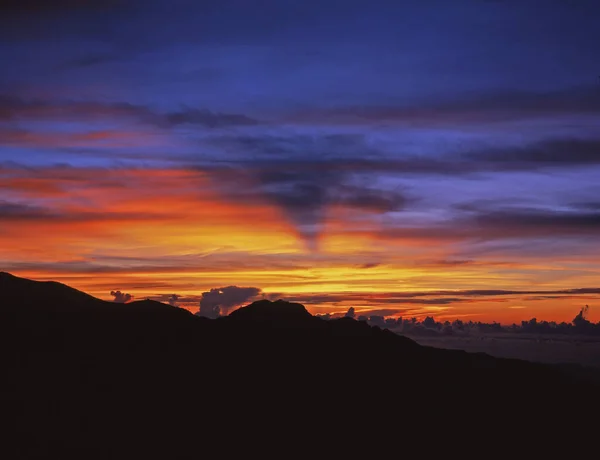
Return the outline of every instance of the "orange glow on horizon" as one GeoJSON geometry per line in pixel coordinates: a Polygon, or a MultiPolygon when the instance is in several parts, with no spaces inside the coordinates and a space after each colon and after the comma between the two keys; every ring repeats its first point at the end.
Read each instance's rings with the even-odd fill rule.
{"type": "Polygon", "coordinates": [[[513,257],[481,257],[473,261],[453,261],[453,240],[412,237],[395,238],[384,234],[380,225],[353,222],[356,211],[335,207],[327,208],[315,248],[311,248],[295,225],[276,204],[262,197],[244,197],[240,202],[218,192],[210,173],[181,169],[124,169],[111,172],[100,168],[77,169],[55,167],[42,171],[19,169],[0,170],[0,190],[21,206],[2,221],[0,228],[0,269],[25,277],[57,280],[109,301],[111,290],[119,289],[138,298],[174,294],[195,299],[186,306],[193,311],[202,292],[216,287],[232,285],[258,287],[264,294],[303,299],[311,313],[342,313],[353,305],[358,311],[387,310],[390,316],[452,318],[510,323],[532,318],[569,322],[584,304],[591,304],[590,320],[600,320],[594,306],[597,295],[533,299],[528,295],[461,297],[461,301],[449,301],[452,291],[499,289],[513,291],[550,291],[598,286],[600,267],[591,258],[554,257],[551,261],[513,257]],[[420,303],[389,295],[390,293],[431,293],[432,303],[420,303]],[[569,275],[569,266],[578,272],[569,275]]]}

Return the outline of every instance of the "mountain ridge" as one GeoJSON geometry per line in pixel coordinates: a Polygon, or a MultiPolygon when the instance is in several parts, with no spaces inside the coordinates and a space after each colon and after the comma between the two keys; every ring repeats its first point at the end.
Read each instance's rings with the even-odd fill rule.
{"type": "Polygon", "coordinates": [[[6,426],[4,451],[10,446],[24,455],[6,458],[65,458],[69,453],[77,458],[196,458],[205,443],[219,439],[225,449],[232,444],[223,435],[225,426],[242,449],[241,439],[261,440],[262,444],[285,438],[287,446],[306,441],[307,425],[339,440],[363,422],[365,432],[386,422],[404,435],[431,422],[432,414],[438,414],[442,403],[472,401],[491,411],[485,421],[462,425],[474,430],[509,416],[515,425],[514,408],[527,408],[527,422],[550,420],[559,411],[571,410],[571,417],[580,415],[583,405],[565,406],[561,401],[572,401],[573,395],[596,394],[600,385],[589,376],[551,366],[458,351],[427,348],[405,337],[351,318],[325,320],[311,315],[301,304],[259,300],[217,319],[202,318],[180,308],[151,301],[117,304],[100,300],[89,308],[76,306],[77,300],[90,301],[58,284],[41,283],[28,293],[17,288],[34,285],[1,275],[0,298],[17,298],[22,306],[38,298],[71,299],[72,305],[52,306],[48,315],[43,304],[27,308],[0,308],[0,357],[6,377],[0,380],[0,399],[6,426]],[[390,418],[389,400],[399,400],[403,415],[390,418]],[[552,406],[538,396],[540,391],[552,395],[552,406]],[[52,289],[61,294],[47,294],[52,289]],[[9,285],[18,292],[9,292],[9,285]]]}
{"type": "Polygon", "coordinates": [[[81,309],[103,308],[107,310],[118,308],[125,310],[133,310],[143,308],[147,310],[165,308],[177,308],[163,303],[147,299],[143,300],[136,300],[125,303],[112,302],[103,300],[67,285],[56,281],[39,281],[17,276],[7,272],[0,272],[0,308],[17,312],[21,309],[39,313],[76,313],[81,309]]]}

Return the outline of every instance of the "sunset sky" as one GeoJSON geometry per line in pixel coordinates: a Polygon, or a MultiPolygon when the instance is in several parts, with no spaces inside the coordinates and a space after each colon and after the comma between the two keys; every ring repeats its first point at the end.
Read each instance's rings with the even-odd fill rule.
{"type": "Polygon", "coordinates": [[[112,291],[174,303],[196,312],[203,293],[230,286],[256,289],[237,290],[223,311],[262,297],[300,301],[313,313],[341,313],[354,306],[358,314],[510,322],[533,318],[568,322],[587,303],[592,321],[600,321],[600,3],[596,0],[423,0],[418,2],[363,0],[74,1],[8,0],[0,9],[0,270],[35,279],[60,281],[109,301],[112,291]]]}

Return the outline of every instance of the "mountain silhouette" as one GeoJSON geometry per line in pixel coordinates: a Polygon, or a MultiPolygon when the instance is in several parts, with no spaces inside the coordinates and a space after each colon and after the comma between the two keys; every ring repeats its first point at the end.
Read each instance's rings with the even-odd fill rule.
{"type": "Polygon", "coordinates": [[[68,314],[105,316],[109,313],[117,313],[122,316],[141,313],[148,315],[157,313],[169,316],[180,315],[192,315],[186,310],[172,307],[160,302],[149,300],[134,301],[127,303],[108,302],[94,297],[88,294],[58,282],[50,281],[41,282],[18,277],[5,272],[0,272],[0,308],[3,313],[11,313],[22,317],[29,315],[34,317],[43,316],[68,314]]]}
{"type": "Polygon", "coordinates": [[[51,311],[60,312],[72,311],[74,309],[99,307],[103,302],[87,294],[60,283],[52,281],[41,282],[17,277],[5,272],[0,272],[0,281],[1,307],[3,311],[16,309],[37,311],[42,313],[51,311]]]}
{"type": "Polygon", "coordinates": [[[286,324],[292,326],[307,323],[315,318],[300,304],[287,302],[280,300],[273,302],[266,300],[260,300],[240,309],[233,311],[228,317],[234,320],[256,322],[268,322],[277,325],[286,324]]]}
{"type": "MultiPolygon", "coordinates": [[[[5,377],[0,382],[0,403],[3,409],[7,458],[195,458],[217,450],[221,455],[299,452],[311,446],[304,456],[319,453],[324,439],[329,439],[335,456],[357,454],[345,440],[354,429],[370,440],[377,436],[415,436],[443,412],[482,411],[476,420],[460,424],[470,435],[509,416],[515,428],[522,422],[542,430],[543,422],[570,408],[571,417],[582,414],[583,404],[572,404],[577,395],[594,395],[598,390],[597,375],[582,368],[571,369],[420,346],[412,340],[347,317],[328,321],[312,316],[300,303],[260,300],[217,319],[201,318],[182,309],[150,300],[121,304],[103,301],[59,283],[30,281],[4,273],[0,274],[0,356],[5,377]],[[550,400],[540,397],[541,393],[552,396],[550,400]],[[519,417],[519,411],[526,411],[527,417],[519,417]]],[[[443,431],[452,430],[452,420],[443,431]]]]}

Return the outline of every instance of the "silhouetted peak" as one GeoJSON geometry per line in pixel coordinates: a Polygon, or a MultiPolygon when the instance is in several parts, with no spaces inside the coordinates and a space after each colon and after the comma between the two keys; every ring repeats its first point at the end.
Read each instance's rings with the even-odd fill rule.
{"type": "Polygon", "coordinates": [[[3,308],[9,309],[16,308],[21,308],[36,309],[42,311],[70,310],[74,308],[79,308],[93,306],[103,302],[96,298],[76,289],[55,281],[36,281],[15,276],[9,273],[0,272],[0,296],[3,308]]]}
{"type": "Polygon", "coordinates": [[[130,302],[126,304],[130,306],[147,307],[170,307],[167,304],[160,302],[148,299],[144,299],[142,300],[137,300],[130,302]]]}
{"type": "Polygon", "coordinates": [[[174,307],[168,304],[148,299],[130,302],[125,304],[119,304],[115,303],[115,305],[131,310],[157,311],[174,310],[182,310],[188,313],[190,313],[186,310],[178,307],[174,307]]]}
{"type": "Polygon", "coordinates": [[[0,271],[0,282],[4,283],[13,282],[17,282],[17,280],[22,279],[23,279],[9,273],[8,272],[0,271]]]}
{"type": "Polygon", "coordinates": [[[282,300],[278,300],[274,302],[267,300],[260,300],[239,309],[231,313],[228,317],[237,320],[260,322],[283,323],[289,324],[292,323],[301,323],[313,319],[312,315],[306,310],[304,306],[298,303],[293,303],[282,300]]]}

